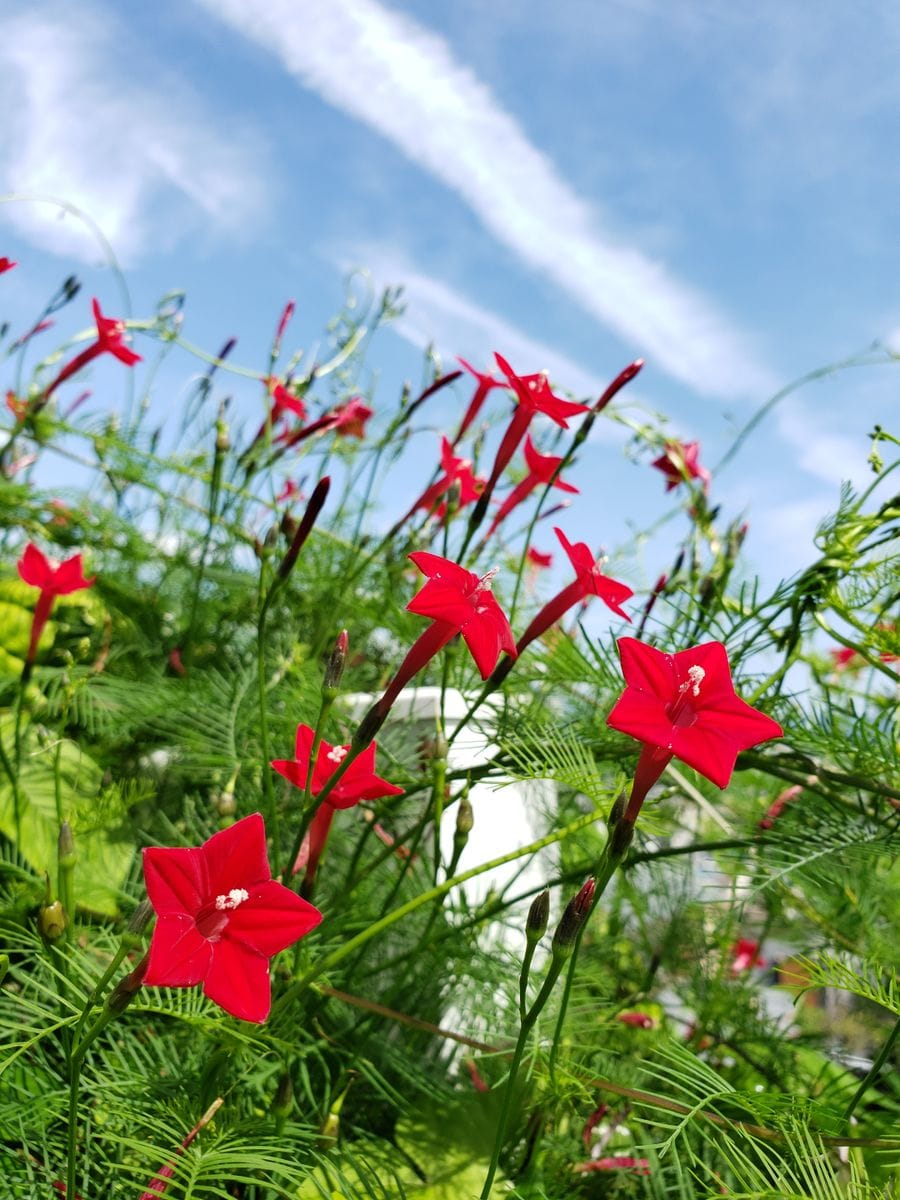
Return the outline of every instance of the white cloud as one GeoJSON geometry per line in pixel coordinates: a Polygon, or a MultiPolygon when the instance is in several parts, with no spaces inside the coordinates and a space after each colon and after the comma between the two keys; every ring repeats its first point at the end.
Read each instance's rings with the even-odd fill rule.
{"type": "MultiPolygon", "coordinates": [[[[15,15],[6,14],[0,50],[0,177],[4,190],[59,198],[84,211],[97,223],[119,257],[129,261],[151,250],[167,249],[185,233],[212,228],[236,230],[264,206],[263,173],[257,152],[232,128],[225,139],[190,90],[169,75],[163,64],[148,63],[110,12],[82,2],[75,13],[68,4],[50,3],[39,6],[15,6],[15,15]]],[[[81,222],[46,204],[17,201],[0,206],[0,218],[43,249],[92,261],[102,256],[97,242],[81,222]]]]}
{"type": "Polygon", "coordinates": [[[413,345],[423,348],[433,343],[437,345],[449,368],[453,366],[457,355],[464,357],[479,370],[493,369],[492,349],[500,350],[516,369],[525,372],[547,370],[555,385],[578,396],[598,396],[608,382],[593,375],[572,359],[538,339],[533,339],[496,313],[479,305],[446,284],[415,270],[400,254],[386,253],[384,248],[373,245],[361,250],[360,255],[381,285],[399,280],[403,283],[406,312],[391,326],[413,345]]]}
{"type": "Polygon", "coordinates": [[[695,289],[675,279],[665,266],[601,230],[598,215],[578,196],[472,71],[456,60],[446,41],[403,14],[391,11],[374,0],[330,0],[328,6],[304,0],[196,0],[210,12],[277,56],[290,73],[333,105],[375,128],[413,161],[459,194],[498,240],[570,294],[588,312],[619,335],[632,355],[644,354],[665,371],[706,395],[759,396],[775,389],[770,376],[742,335],[695,289]]]}

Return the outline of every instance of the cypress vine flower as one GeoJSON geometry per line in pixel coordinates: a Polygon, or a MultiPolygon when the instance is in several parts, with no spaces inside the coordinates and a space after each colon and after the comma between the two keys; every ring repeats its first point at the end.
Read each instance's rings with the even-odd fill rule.
{"type": "Polygon", "coordinates": [[[143,359],[125,343],[126,327],[124,321],[116,318],[110,318],[103,315],[98,301],[95,297],[92,301],[92,308],[97,328],[97,340],[66,364],[44,393],[45,401],[66,380],[103,353],[109,353],[128,366],[132,366],[143,359]]]}
{"type": "MultiPolygon", "coordinates": [[[[310,824],[308,844],[301,850],[299,866],[307,865],[307,881],[314,877],[327,841],[335,811],[352,808],[358,803],[403,794],[404,789],[390,783],[375,773],[376,743],[373,742],[355,758],[345,773],[329,792],[327,798],[317,811],[310,824]]],[[[309,776],[311,752],[315,735],[311,727],[301,724],[296,729],[294,758],[290,760],[274,760],[269,765],[300,790],[306,789],[309,776]]],[[[350,746],[332,745],[322,739],[313,768],[310,794],[315,799],[324,788],[328,780],[350,751],[350,746]]]]}
{"type": "Polygon", "coordinates": [[[497,570],[492,570],[482,577],[447,559],[429,552],[414,552],[408,556],[429,579],[406,607],[408,611],[431,618],[432,623],[413,644],[381,698],[369,710],[354,737],[354,745],[367,745],[383,723],[399,693],[455,635],[461,634],[483,678],[489,677],[502,650],[515,659],[517,651],[508,620],[491,592],[491,581],[497,570]]]}
{"type": "Polygon", "coordinates": [[[714,641],[672,654],[664,653],[631,637],[617,640],[626,688],[607,718],[608,725],[643,742],[629,801],[623,820],[632,825],[647,794],[673,756],[681,760],[723,789],[729,784],[738,753],[762,742],[784,735],[780,725],[736,696],[724,645],[714,641]]]}
{"type": "Polygon", "coordinates": [[[424,491],[396,527],[402,525],[417,509],[434,510],[434,515],[441,521],[447,513],[447,502],[437,503],[455,484],[459,484],[459,497],[457,507],[462,508],[478,499],[484,487],[485,481],[474,474],[472,460],[464,457],[459,457],[454,454],[452,445],[446,437],[442,435],[440,460],[443,474],[424,491]]]}
{"type": "Polygon", "coordinates": [[[700,446],[698,441],[685,443],[675,440],[666,443],[662,455],[651,463],[653,467],[661,471],[667,479],[666,492],[671,491],[687,480],[699,479],[705,490],[711,479],[711,474],[707,469],[701,466],[698,460],[700,446]]]}
{"type": "Polygon", "coordinates": [[[502,384],[489,373],[482,373],[478,371],[462,358],[456,360],[476,379],[476,388],[453,442],[454,447],[462,438],[477,417],[489,392],[502,384]]]}
{"type": "Polygon", "coordinates": [[[496,514],[486,536],[490,537],[502,521],[514,511],[538,486],[552,484],[553,487],[568,493],[579,493],[579,488],[554,476],[563,461],[562,456],[546,455],[538,451],[530,435],[525,439],[524,452],[529,474],[519,482],[502,504],[496,514]]]}
{"type": "Polygon", "coordinates": [[[18,265],[17,262],[11,260],[5,256],[0,256],[0,275],[12,269],[18,265]]]}
{"type": "Polygon", "coordinates": [[[268,862],[264,821],[257,812],[216,833],[198,848],[148,848],[142,852],[147,893],[157,916],[143,981],[147,986],[190,987],[202,982],[204,994],[233,1016],[255,1023],[265,1022],[271,1006],[269,959],[314,929],[322,919],[319,910],[272,878],[268,862]]]}
{"type": "Polygon", "coordinates": [[[24,582],[41,590],[34,611],[26,663],[33,663],[40,638],[57,597],[89,588],[95,583],[95,576],[88,579],[84,577],[81,553],[77,554],[61,563],[57,563],[43,554],[34,544],[29,543],[17,565],[18,573],[24,582]]]}

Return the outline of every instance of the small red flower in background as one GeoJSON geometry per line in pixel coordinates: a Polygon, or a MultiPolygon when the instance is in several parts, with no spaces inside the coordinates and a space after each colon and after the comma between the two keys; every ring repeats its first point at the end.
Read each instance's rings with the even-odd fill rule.
{"type": "Polygon", "coordinates": [[[637,1028],[648,1029],[652,1029],[656,1027],[656,1022],[653,1017],[648,1014],[636,1011],[619,1012],[616,1016],[616,1020],[626,1025],[637,1028]]]}
{"type": "Polygon", "coordinates": [[[757,744],[784,735],[780,725],[739,698],[734,691],[727,654],[722,643],[711,642],[669,655],[631,637],[617,639],[626,688],[607,718],[607,725],[644,742],[624,820],[633,822],[647,793],[673,756],[678,758],[723,789],[729,784],[738,753],[757,744]]]}
{"type": "Polygon", "coordinates": [[[469,1057],[464,1060],[474,1090],[480,1093],[488,1093],[490,1088],[481,1075],[478,1069],[476,1062],[473,1058],[469,1057]]]}
{"type": "Polygon", "coordinates": [[[730,969],[732,975],[738,975],[756,966],[764,966],[766,960],[759,954],[760,944],[757,940],[741,938],[731,948],[731,955],[732,959],[730,969]]]}
{"type": "MultiPolygon", "coordinates": [[[[532,438],[529,434],[525,439],[524,452],[528,469],[528,473],[503,502],[495,516],[486,536],[490,537],[502,521],[540,485],[548,485],[562,462],[562,456],[546,455],[539,452],[534,445],[532,438]]],[[[552,486],[565,492],[577,494],[580,489],[558,478],[553,481],[552,486]]]]}
{"type": "Polygon", "coordinates": [[[417,509],[434,510],[434,515],[441,521],[447,513],[447,502],[436,504],[455,484],[459,484],[459,496],[458,505],[460,509],[475,501],[480,495],[484,487],[485,481],[474,474],[472,460],[454,455],[452,446],[446,436],[441,437],[441,468],[444,474],[425,490],[403,520],[417,509]]]}
{"type": "MultiPolygon", "coordinates": [[[[553,528],[576,573],[576,579],[543,606],[530,623],[516,644],[517,654],[521,654],[529,644],[544,634],[554,625],[575,605],[592,596],[599,596],[613,612],[627,620],[631,620],[621,607],[622,603],[633,595],[633,591],[625,585],[602,573],[601,566],[585,543],[571,544],[559,528],[553,528]]],[[[511,662],[504,662],[494,675],[494,682],[499,683],[511,669],[511,662]]]]}
{"type": "Polygon", "coordinates": [[[92,308],[97,328],[97,340],[76,356],[70,363],[66,364],[45,392],[45,399],[49,397],[61,384],[101,354],[108,353],[130,367],[142,360],[140,355],[135,352],[125,343],[126,329],[125,323],[121,319],[104,317],[98,301],[95,297],[92,301],[92,308]]]}
{"type": "Polygon", "coordinates": [[[298,498],[302,500],[303,497],[299,486],[291,479],[286,479],[283,487],[281,491],[276,497],[276,503],[283,503],[298,498]]]}
{"type": "Polygon", "coordinates": [[[803,793],[804,789],[802,785],[792,785],[781,792],[758,823],[758,827],[764,830],[771,829],[788,806],[792,803],[803,793]]]}
{"type": "Polygon", "coordinates": [[[0,256],[0,275],[12,269],[18,265],[17,262],[11,260],[5,256],[0,256]]]}
{"type": "Polygon", "coordinates": [[[534,547],[529,547],[526,556],[529,563],[538,568],[549,568],[552,564],[552,554],[548,552],[541,552],[534,547]]]}
{"type": "Polygon", "coordinates": [[[328,427],[341,436],[362,439],[366,436],[365,424],[373,416],[373,409],[366,405],[360,397],[353,397],[344,405],[335,410],[329,419],[328,427]]]}
{"type": "Polygon", "coordinates": [[[34,609],[30,639],[26,662],[33,663],[41,635],[57,597],[89,588],[95,583],[95,577],[86,580],[83,573],[82,554],[77,554],[59,564],[45,556],[34,544],[29,543],[17,565],[19,575],[25,583],[40,589],[40,593],[34,609]]]}
{"type": "Polygon", "coordinates": [[[477,386],[453,442],[454,446],[459,442],[477,417],[489,392],[496,387],[502,386],[501,382],[497,380],[489,373],[482,373],[478,371],[463,359],[460,356],[457,360],[465,370],[475,378],[477,386]]]}
{"type": "MultiPolygon", "coordinates": [[[[835,672],[839,672],[850,667],[858,657],[857,652],[854,648],[841,646],[831,649],[829,652],[835,672]]],[[[858,661],[862,662],[861,657],[858,661]]]]}
{"type": "Polygon", "coordinates": [[[5,402],[7,408],[18,423],[24,420],[29,410],[29,403],[26,399],[18,398],[12,390],[6,391],[6,398],[5,402]]]}
{"type": "Polygon", "coordinates": [[[301,422],[306,419],[307,411],[306,407],[301,399],[293,394],[284,384],[274,377],[269,377],[264,381],[272,401],[270,419],[273,426],[281,421],[287,413],[293,413],[301,422]]]}
{"type": "Polygon", "coordinates": [[[320,911],[272,878],[267,856],[264,821],[257,812],[218,832],[198,848],[150,848],[142,851],[147,894],[158,916],[150,945],[144,982],[146,986],[189,987],[202,982],[204,994],[233,1016],[259,1024],[267,1019],[271,1004],[269,959],[315,928],[321,920],[320,911]]]}
{"type": "Polygon", "coordinates": [[[575,1173],[586,1173],[597,1171],[630,1170],[639,1174],[650,1174],[651,1170],[649,1160],[645,1158],[637,1158],[629,1156],[615,1155],[588,1161],[577,1164],[572,1168],[575,1173]]]}
{"type": "MultiPolygon", "coordinates": [[[[372,742],[351,764],[345,773],[329,793],[310,824],[308,842],[302,847],[298,862],[291,867],[295,871],[306,865],[308,885],[313,880],[328,838],[335,811],[350,808],[361,802],[403,794],[403,789],[392,784],[375,773],[376,743],[372,742]]],[[[311,753],[315,734],[311,727],[301,724],[296,728],[294,760],[274,760],[269,765],[295,786],[304,791],[307,785],[311,753]]],[[[313,771],[310,793],[314,799],[321,793],[328,780],[350,751],[350,746],[332,745],[322,739],[319,746],[313,771]]]]}
{"type": "Polygon", "coordinates": [[[651,463],[653,467],[661,471],[667,479],[666,492],[672,490],[687,480],[699,479],[705,488],[711,480],[711,473],[698,462],[700,446],[698,441],[683,443],[675,440],[665,443],[663,454],[651,463]]]}

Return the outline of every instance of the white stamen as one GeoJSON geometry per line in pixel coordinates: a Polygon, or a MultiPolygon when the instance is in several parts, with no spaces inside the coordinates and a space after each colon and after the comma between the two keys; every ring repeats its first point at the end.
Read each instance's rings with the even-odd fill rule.
{"type": "Polygon", "coordinates": [[[242,888],[234,888],[229,891],[227,895],[222,894],[216,897],[215,902],[215,908],[219,911],[223,911],[236,909],[241,903],[249,899],[249,895],[248,891],[242,888]]]}
{"type": "Polygon", "coordinates": [[[501,567],[495,566],[490,569],[479,581],[476,592],[485,591],[491,592],[492,588],[492,580],[498,573],[501,567]]]}
{"type": "Polygon", "coordinates": [[[336,746],[326,755],[326,759],[336,764],[340,764],[344,759],[348,752],[348,748],[340,746],[336,746]]]}
{"type": "Polygon", "coordinates": [[[704,678],[706,673],[705,669],[697,665],[689,667],[687,673],[692,685],[692,693],[695,697],[699,695],[700,689],[700,685],[704,678]]]}

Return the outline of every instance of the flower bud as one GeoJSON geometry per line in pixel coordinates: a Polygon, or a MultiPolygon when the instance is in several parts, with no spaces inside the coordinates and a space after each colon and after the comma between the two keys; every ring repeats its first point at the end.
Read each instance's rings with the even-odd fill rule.
{"type": "Polygon", "coordinates": [[[614,829],[624,815],[626,810],[628,797],[623,790],[617,796],[610,810],[607,820],[607,827],[610,831],[614,829]]]}
{"type": "Polygon", "coordinates": [[[474,814],[472,806],[467,796],[463,796],[459,799],[455,832],[456,838],[461,839],[466,839],[474,826],[474,814]]]}
{"type": "Polygon", "coordinates": [[[349,636],[347,630],[342,630],[336,640],[326,668],[323,683],[323,697],[333,699],[336,694],[342,679],[349,647],[349,636]]]}
{"type": "Polygon", "coordinates": [[[231,446],[229,427],[225,419],[225,405],[223,401],[219,408],[218,415],[216,421],[216,438],[215,445],[216,453],[220,455],[226,453],[230,450],[231,446]]]}
{"type": "Polygon", "coordinates": [[[631,844],[634,833],[634,822],[623,817],[611,827],[610,832],[609,852],[614,859],[619,860],[623,859],[631,844]]]}
{"type": "Polygon", "coordinates": [[[134,970],[120,980],[107,999],[106,1006],[109,1011],[114,1014],[119,1014],[129,1005],[142,986],[149,960],[149,953],[143,957],[134,970]]]}
{"type": "Polygon", "coordinates": [[[5,978],[9,968],[10,962],[8,954],[2,953],[4,954],[0,954],[0,985],[5,978]]]}
{"type": "Polygon", "coordinates": [[[41,905],[38,917],[38,930],[46,940],[53,942],[59,940],[65,932],[67,921],[66,915],[63,905],[58,899],[41,905]]]}
{"type": "Polygon", "coordinates": [[[153,908],[149,900],[145,899],[137,907],[132,914],[122,938],[123,943],[132,948],[138,948],[142,943],[143,935],[147,925],[154,912],[153,908]]]}
{"type": "Polygon", "coordinates": [[[58,839],[58,863],[61,868],[68,868],[74,866],[76,859],[75,843],[71,827],[66,820],[61,823],[58,839]]]}
{"type": "Polygon", "coordinates": [[[592,876],[585,883],[577,894],[568,904],[553,936],[552,949],[554,959],[564,959],[570,956],[575,942],[591,911],[595,892],[595,881],[592,876]]]}
{"type": "Polygon", "coordinates": [[[547,929],[549,921],[550,905],[550,898],[549,889],[545,888],[532,902],[528,914],[526,925],[526,938],[530,944],[535,945],[540,941],[547,929]]]}

